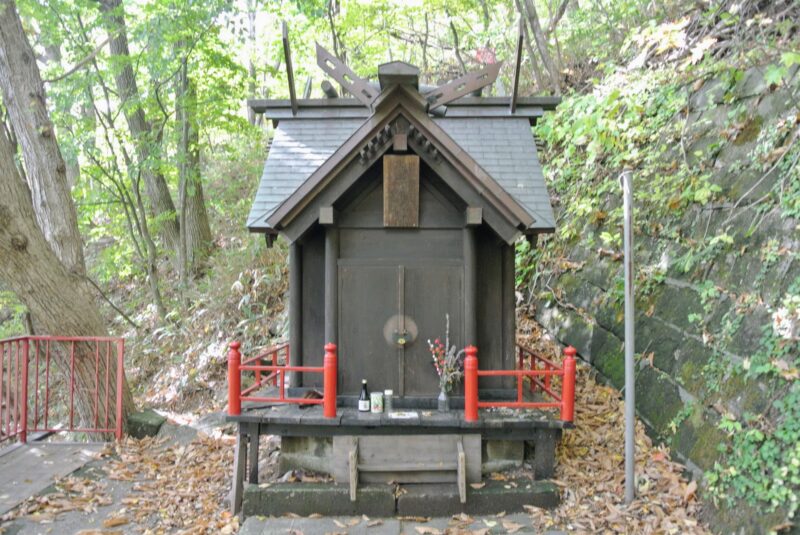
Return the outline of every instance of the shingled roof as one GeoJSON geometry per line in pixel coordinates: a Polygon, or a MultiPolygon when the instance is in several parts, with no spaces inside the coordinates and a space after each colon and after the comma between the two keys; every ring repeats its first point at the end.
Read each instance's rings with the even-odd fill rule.
{"type": "Polygon", "coordinates": [[[361,173],[351,166],[356,161],[365,169],[402,137],[401,151],[413,150],[465,200],[488,209],[485,222],[510,244],[522,232],[529,234],[554,231],[555,222],[531,129],[544,110],[554,109],[560,99],[551,97],[517,98],[516,87],[511,98],[477,98],[470,95],[496,80],[500,65],[491,64],[437,87],[424,87],[419,84],[419,68],[402,62],[392,62],[381,65],[378,70],[379,87],[360,77],[322,47],[317,44],[317,64],[354,98],[338,98],[329,83],[325,93],[334,98],[297,100],[292,91],[290,101],[256,100],[248,102],[254,111],[265,113],[277,127],[247,224],[250,231],[274,234],[278,231],[297,236],[316,221],[307,212],[298,225],[292,221],[320,196],[332,201],[353,185],[361,173]],[[327,193],[325,188],[340,176],[348,176],[341,184],[327,193]]]}
{"type": "MultiPolygon", "coordinates": [[[[433,119],[466,152],[535,219],[530,229],[540,232],[553,231],[555,222],[529,122],[526,117],[446,117],[433,119]]],[[[271,229],[266,220],[274,211],[283,202],[363,124],[363,119],[288,119],[281,120],[276,129],[257,193],[248,218],[247,227],[254,232],[269,232],[271,229]]]]}

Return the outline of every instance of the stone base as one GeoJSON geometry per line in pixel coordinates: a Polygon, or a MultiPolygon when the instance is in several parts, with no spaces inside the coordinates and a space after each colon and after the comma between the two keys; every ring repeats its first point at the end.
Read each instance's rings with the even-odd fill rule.
{"type": "Polygon", "coordinates": [[[305,437],[283,436],[281,440],[280,457],[280,472],[284,473],[289,470],[298,469],[331,474],[333,469],[333,437],[305,437]]]}
{"type": "Polygon", "coordinates": [[[481,489],[467,488],[467,501],[464,505],[460,503],[457,490],[454,485],[438,484],[410,485],[402,486],[397,501],[397,514],[404,516],[434,516],[453,515],[463,512],[475,515],[491,515],[504,511],[508,513],[523,511],[525,505],[547,508],[556,507],[560,502],[560,495],[558,489],[553,483],[546,481],[516,481],[516,488],[508,482],[496,481],[488,481],[481,489]]]}
{"type": "Polygon", "coordinates": [[[556,507],[560,502],[560,494],[557,486],[548,481],[519,480],[514,482],[489,480],[480,489],[467,487],[467,503],[461,505],[456,484],[414,484],[402,485],[398,488],[394,485],[359,485],[355,502],[350,501],[348,486],[331,483],[279,483],[264,487],[249,485],[244,489],[243,516],[279,516],[289,514],[304,516],[315,514],[330,516],[351,516],[366,515],[370,517],[413,516],[447,516],[463,512],[475,515],[489,515],[504,511],[508,513],[523,511],[525,505],[547,508],[556,507]]]}
{"type": "Polygon", "coordinates": [[[251,485],[245,486],[242,510],[245,517],[254,515],[271,516],[279,516],[291,513],[303,516],[314,514],[341,516],[358,516],[363,514],[372,517],[385,517],[395,515],[395,506],[394,485],[362,485],[358,488],[356,502],[350,501],[348,486],[331,483],[277,483],[266,487],[251,485]]]}
{"type": "Polygon", "coordinates": [[[501,440],[484,440],[482,443],[482,465],[481,470],[483,474],[505,471],[521,467],[523,462],[525,450],[525,444],[523,441],[501,440]]]}
{"type": "Polygon", "coordinates": [[[127,432],[131,437],[139,439],[146,437],[155,436],[167,419],[153,410],[148,408],[142,411],[130,414],[127,419],[127,432]]]}
{"type": "MultiPolygon", "coordinates": [[[[486,474],[519,468],[525,460],[532,462],[538,469],[535,477],[542,479],[552,477],[552,461],[555,446],[560,437],[559,430],[546,430],[539,439],[540,451],[539,462],[535,461],[534,441],[502,440],[486,439],[482,440],[481,473],[486,474]]],[[[281,472],[298,469],[331,474],[333,470],[333,450],[331,437],[303,437],[283,436],[281,440],[280,463],[281,472]]]]}

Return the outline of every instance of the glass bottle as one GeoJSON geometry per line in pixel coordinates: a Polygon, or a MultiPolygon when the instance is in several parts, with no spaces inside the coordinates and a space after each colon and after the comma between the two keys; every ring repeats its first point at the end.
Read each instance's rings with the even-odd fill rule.
{"type": "Polygon", "coordinates": [[[370,412],[370,399],[368,390],[367,385],[367,380],[363,378],[361,390],[358,402],[358,410],[361,412],[370,412]]]}

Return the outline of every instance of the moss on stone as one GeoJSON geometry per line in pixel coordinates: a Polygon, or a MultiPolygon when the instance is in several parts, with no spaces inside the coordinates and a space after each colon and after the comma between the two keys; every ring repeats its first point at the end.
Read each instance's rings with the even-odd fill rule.
{"type": "Polygon", "coordinates": [[[647,419],[658,435],[666,435],[670,424],[675,417],[683,408],[683,402],[680,396],[678,385],[667,375],[652,367],[646,366],[639,371],[636,377],[637,407],[641,416],[647,419]]]}
{"type": "Polygon", "coordinates": [[[764,121],[763,117],[756,115],[748,120],[733,140],[734,145],[743,145],[747,143],[755,141],[761,131],[764,121]]]}
{"type": "Polygon", "coordinates": [[[591,361],[594,367],[602,374],[617,388],[621,388],[624,383],[624,366],[622,341],[617,338],[613,334],[599,326],[595,326],[592,339],[592,354],[591,361]]]}

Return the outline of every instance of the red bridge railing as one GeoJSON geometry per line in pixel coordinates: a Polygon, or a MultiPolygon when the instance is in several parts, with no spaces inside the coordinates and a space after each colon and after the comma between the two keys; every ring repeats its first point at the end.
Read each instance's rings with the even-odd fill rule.
{"type": "Polygon", "coordinates": [[[0,341],[0,442],[17,437],[24,443],[31,432],[113,433],[117,439],[122,438],[124,365],[124,342],[122,338],[99,337],[25,336],[0,341]],[[76,416],[76,399],[85,400],[81,409],[76,416]]]}
{"type": "Polygon", "coordinates": [[[326,345],[323,366],[319,367],[289,365],[289,344],[282,344],[243,361],[240,351],[241,344],[235,341],[230,344],[228,359],[228,415],[240,415],[242,402],[285,403],[306,405],[319,404],[323,405],[323,414],[327,419],[336,417],[337,375],[337,349],[335,344],[330,343],[326,345]],[[323,399],[287,397],[286,392],[286,372],[301,373],[323,373],[323,399]],[[278,396],[260,396],[252,394],[271,384],[277,386],[278,396]],[[254,372],[254,383],[242,390],[242,372],[254,372]],[[284,363],[280,365],[279,358],[282,353],[284,357],[284,363]],[[271,364],[263,364],[267,360],[271,364]]]}
{"type": "Polygon", "coordinates": [[[464,364],[465,421],[478,421],[478,408],[493,408],[500,407],[524,409],[533,409],[556,408],[560,409],[560,419],[567,422],[572,422],[574,417],[574,402],[576,365],[575,361],[576,349],[570,346],[564,349],[565,357],[561,366],[535,354],[529,350],[520,348],[519,359],[519,370],[478,370],[477,348],[469,345],[465,350],[466,356],[464,364]],[[517,377],[517,401],[479,401],[478,396],[478,377],[497,377],[517,377]],[[523,382],[525,377],[529,377],[531,391],[538,387],[546,397],[553,401],[523,401],[523,382]],[[561,391],[556,393],[552,380],[553,377],[561,377],[561,391]],[[531,360],[531,369],[524,369],[524,356],[529,356],[531,360]]]}

